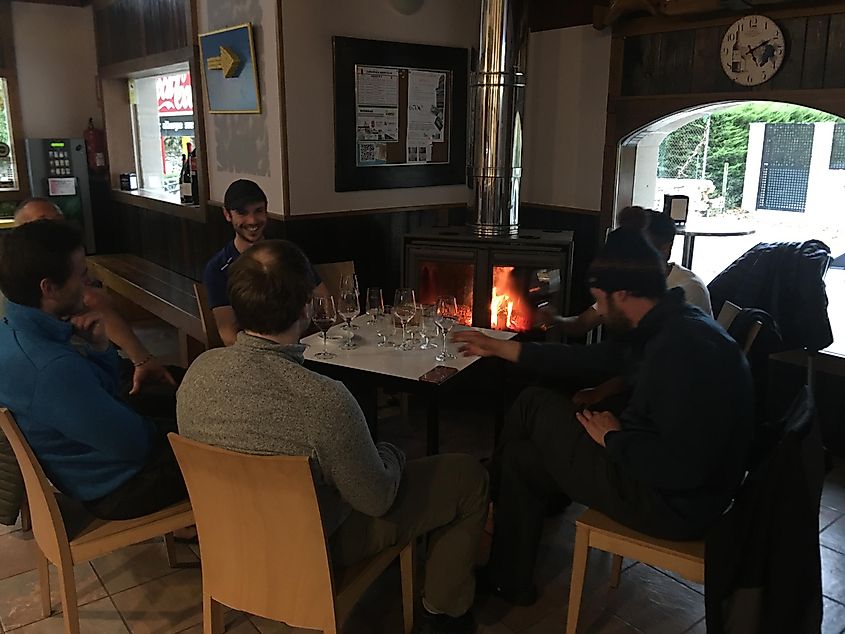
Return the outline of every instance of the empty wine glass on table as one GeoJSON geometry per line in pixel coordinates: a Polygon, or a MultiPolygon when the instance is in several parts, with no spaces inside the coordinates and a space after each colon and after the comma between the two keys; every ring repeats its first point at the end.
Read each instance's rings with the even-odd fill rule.
{"type": "Polygon", "coordinates": [[[457,357],[448,351],[447,344],[447,334],[453,327],[457,321],[458,315],[456,299],[454,296],[442,296],[437,299],[436,310],[437,315],[435,321],[441,332],[443,337],[443,350],[434,358],[440,362],[450,359],[454,359],[457,357]]]}
{"type": "Polygon", "coordinates": [[[312,299],[312,320],[315,324],[322,332],[324,345],[322,351],[315,354],[315,358],[327,359],[334,358],[336,354],[328,352],[327,347],[327,331],[335,322],[337,315],[333,297],[315,296],[312,299]]]}
{"type": "Polygon", "coordinates": [[[340,348],[344,350],[350,350],[358,347],[353,341],[354,334],[351,325],[351,321],[360,314],[360,310],[359,301],[357,293],[351,290],[342,290],[338,302],[338,313],[342,316],[346,323],[347,336],[340,348]]]}
{"type": "MultiPolygon", "coordinates": [[[[353,274],[346,275],[341,275],[339,292],[342,297],[344,292],[354,292],[356,298],[359,298],[359,289],[357,275],[353,274]]],[[[342,328],[345,330],[357,330],[359,326],[350,323],[345,323],[342,328]]],[[[360,301],[359,303],[359,309],[360,307],[360,301]]]]}
{"type": "Polygon", "coordinates": [[[386,347],[389,343],[388,338],[393,335],[395,329],[394,322],[394,318],[391,305],[385,305],[381,313],[376,318],[376,322],[375,326],[376,334],[381,340],[377,343],[377,347],[386,347]]]}
{"type": "Polygon", "coordinates": [[[422,341],[421,345],[419,346],[421,350],[425,350],[437,348],[439,346],[431,340],[439,334],[439,329],[436,323],[437,312],[435,304],[426,304],[420,306],[420,333],[422,341]]]}
{"type": "Polygon", "coordinates": [[[409,350],[413,347],[407,339],[407,334],[406,330],[408,322],[413,318],[416,312],[417,306],[415,299],[415,292],[411,289],[404,288],[396,290],[394,299],[393,310],[394,315],[400,320],[402,331],[402,342],[395,347],[402,350],[409,350]]]}
{"type": "Polygon", "coordinates": [[[382,289],[377,287],[372,287],[367,289],[366,310],[369,319],[364,323],[371,326],[375,325],[378,318],[384,311],[384,306],[382,289]]]}

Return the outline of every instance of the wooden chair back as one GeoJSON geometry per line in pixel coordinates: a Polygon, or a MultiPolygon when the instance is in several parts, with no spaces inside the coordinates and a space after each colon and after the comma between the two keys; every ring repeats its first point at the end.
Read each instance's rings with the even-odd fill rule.
{"type": "Polygon", "coordinates": [[[207,293],[203,283],[195,282],[193,286],[199,311],[203,331],[206,341],[206,349],[221,348],[224,344],[220,336],[216,321],[212,310],[209,306],[207,293]]]}
{"type": "Polygon", "coordinates": [[[23,476],[35,540],[47,559],[56,564],[71,560],[69,543],[66,529],[54,491],[33,452],[8,409],[0,407],[0,427],[11,445],[23,476]]]}
{"type": "Polygon", "coordinates": [[[332,263],[314,264],[313,266],[327,288],[330,294],[337,300],[340,293],[340,280],[343,275],[351,275],[355,273],[355,268],[354,261],[341,261],[332,263]]]}
{"type": "Polygon", "coordinates": [[[336,620],[330,563],[308,457],[301,456],[264,456],[239,453],[199,443],[171,433],[169,437],[185,479],[194,513],[202,556],[203,591],[212,599],[227,606],[298,627],[334,631],[336,620]]]}

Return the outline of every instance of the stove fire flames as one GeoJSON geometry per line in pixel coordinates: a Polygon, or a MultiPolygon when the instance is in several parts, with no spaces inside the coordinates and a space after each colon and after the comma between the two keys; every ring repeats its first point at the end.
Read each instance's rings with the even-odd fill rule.
{"type": "Polygon", "coordinates": [[[532,326],[533,316],[531,308],[522,299],[514,279],[515,266],[495,266],[493,270],[492,298],[490,307],[491,311],[491,321],[490,328],[498,330],[508,330],[520,332],[529,330],[532,326]]]}

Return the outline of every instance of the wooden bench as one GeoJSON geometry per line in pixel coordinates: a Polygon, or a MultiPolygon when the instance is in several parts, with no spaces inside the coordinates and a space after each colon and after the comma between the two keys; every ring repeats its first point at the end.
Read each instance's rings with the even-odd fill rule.
{"type": "Polygon", "coordinates": [[[93,277],[101,281],[106,288],[176,328],[179,333],[181,363],[186,366],[200,349],[188,339],[197,341],[204,350],[206,342],[193,285],[195,281],[139,257],[127,254],[89,256],[88,261],[89,271],[93,277]]]}

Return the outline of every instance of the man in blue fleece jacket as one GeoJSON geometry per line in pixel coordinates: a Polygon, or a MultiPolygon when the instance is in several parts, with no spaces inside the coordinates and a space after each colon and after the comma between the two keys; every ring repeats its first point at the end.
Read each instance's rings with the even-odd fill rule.
{"type": "Polygon", "coordinates": [[[562,377],[589,370],[627,376],[632,395],[624,408],[613,411],[600,403],[591,411],[576,411],[570,399],[553,391],[533,388],[522,393],[510,413],[491,465],[491,491],[495,507],[495,528],[490,561],[483,577],[492,592],[517,604],[531,604],[536,598],[533,573],[548,501],[562,493],[642,532],[668,539],[699,539],[728,507],[744,475],[753,425],[753,394],[748,366],[739,347],[713,319],[685,301],[682,288],[667,291],[664,261],[637,226],[627,226],[613,231],[589,271],[589,285],[606,326],[618,336],[592,347],[498,341],[476,332],[460,332],[453,338],[463,344],[464,353],[497,356],[562,377]]]}
{"type": "Polygon", "coordinates": [[[84,312],[83,296],[87,272],[81,235],[76,228],[62,221],[41,220],[21,226],[6,235],[0,248],[0,289],[8,300],[5,318],[0,323],[0,405],[9,408],[51,482],[63,493],[84,503],[91,513],[105,519],[125,519],[148,514],[186,497],[186,489],[176,462],[162,432],[116,397],[118,386],[118,356],[107,337],[99,313],[84,312]],[[69,342],[74,334],[87,342],[84,356],[69,342]]]}

